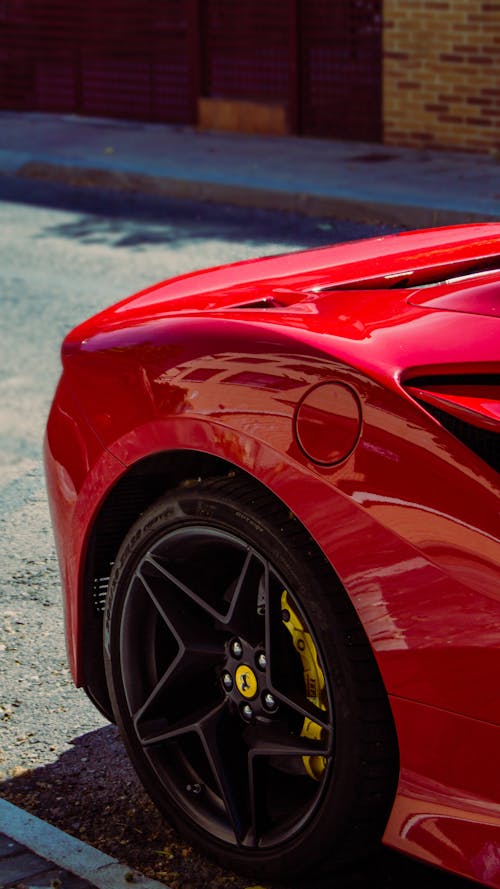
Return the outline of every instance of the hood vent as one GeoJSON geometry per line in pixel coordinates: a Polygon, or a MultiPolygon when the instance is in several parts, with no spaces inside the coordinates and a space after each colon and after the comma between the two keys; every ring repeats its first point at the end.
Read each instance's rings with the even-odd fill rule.
{"type": "Polygon", "coordinates": [[[413,290],[442,285],[460,283],[470,279],[474,280],[500,271],[500,256],[491,256],[483,258],[465,261],[456,261],[444,263],[437,266],[402,270],[377,276],[370,276],[358,278],[345,282],[328,285],[323,285],[312,289],[316,293],[324,293],[342,290],[366,290],[409,289],[413,290]]]}
{"type": "Polygon", "coordinates": [[[227,307],[225,305],[224,310],[230,309],[245,310],[265,310],[283,308],[283,304],[278,302],[275,298],[271,297],[267,298],[264,298],[227,307]]]}

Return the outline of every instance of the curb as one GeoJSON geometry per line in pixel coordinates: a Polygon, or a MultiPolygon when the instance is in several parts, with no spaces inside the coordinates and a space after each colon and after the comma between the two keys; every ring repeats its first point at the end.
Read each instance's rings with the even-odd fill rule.
{"type": "Polygon", "coordinates": [[[181,198],[298,213],[306,216],[343,218],[356,222],[397,224],[412,228],[421,228],[450,225],[472,222],[499,221],[497,214],[416,205],[346,197],[297,192],[204,180],[183,179],[133,172],[42,161],[28,161],[10,173],[20,178],[46,182],[54,182],[80,188],[109,189],[167,198],[181,198]]]}
{"type": "Polygon", "coordinates": [[[4,799],[0,799],[0,832],[27,848],[50,863],[69,871],[76,876],[88,880],[90,884],[98,889],[114,889],[132,885],[138,889],[168,889],[167,885],[137,873],[108,855],[17,807],[4,799]]]}

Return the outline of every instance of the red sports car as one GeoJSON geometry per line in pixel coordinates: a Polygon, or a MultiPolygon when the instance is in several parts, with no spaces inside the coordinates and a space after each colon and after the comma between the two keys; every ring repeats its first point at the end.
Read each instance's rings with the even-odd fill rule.
{"type": "Polygon", "coordinates": [[[155,286],[100,313],[71,332],[62,345],[63,372],[47,425],[46,474],[64,589],[69,656],[75,682],[119,725],[135,767],[152,798],[183,835],[229,866],[280,880],[354,859],[382,840],[390,846],[492,886],[500,887],[500,508],[500,224],[491,223],[408,233],[195,272],[155,286]]]}

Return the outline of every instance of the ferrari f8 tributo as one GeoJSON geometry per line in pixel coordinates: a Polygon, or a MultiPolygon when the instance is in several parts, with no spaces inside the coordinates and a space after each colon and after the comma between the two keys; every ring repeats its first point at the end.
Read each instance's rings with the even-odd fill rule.
{"type": "Polygon", "coordinates": [[[408,233],[195,272],[154,286],[93,317],[69,333],[62,346],[63,371],[48,421],[45,452],[49,496],[63,582],[69,657],[75,682],[118,724],[137,772],[157,805],[188,839],[231,867],[279,880],[354,859],[382,839],[387,845],[492,886],[500,887],[500,437],[500,224],[492,223],[408,233]]]}

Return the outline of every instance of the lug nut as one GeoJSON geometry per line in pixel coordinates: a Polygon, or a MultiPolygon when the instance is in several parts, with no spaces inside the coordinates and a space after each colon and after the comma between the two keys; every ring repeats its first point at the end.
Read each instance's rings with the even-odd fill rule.
{"type": "Polygon", "coordinates": [[[252,708],[249,704],[245,704],[242,708],[241,712],[242,712],[243,717],[247,720],[251,720],[253,716],[253,712],[252,708]]]}
{"type": "Polygon", "coordinates": [[[224,672],[222,677],[222,681],[224,688],[227,692],[231,691],[233,687],[233,681],[232,677],[230,673],[226,671],[227,672],[224,672]]]}
{"type": "Polygon", "coordinates": [[[239,640],[237,639],[231,643],[230,649],[232,654],[235,658],[239,658],[242,656],[243,650],[242,646],[239,640]]]}
{"type": "Polygon", "coordinates": [[[257,656],[256,663],[257,661],[257,665],[261,670],[265,670],[267,665],[267,661],[266,656],[264,652],[260,652],[257,656]]]}
{"type": "Polygon", "coordinates": [[[273,711],[277,709],[278,705],[276,700],[274,696],[270,692],[266,692],[263,697],[263,703],[265,708],[269,711],[273,711]]]}
{"type": "Polygon", "coordinates": [[[201,793],[203,789],[202,785],[198,783],[194,783],[192,784],[187,784],[186,786],[186,790],[187,792],[192,794],[197,795],[201,793]]]}

